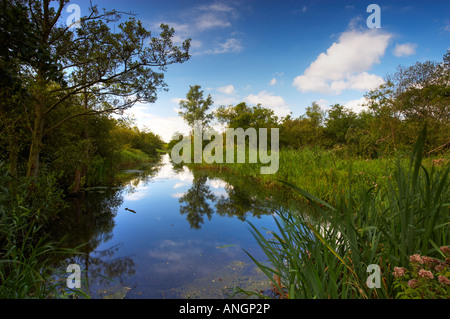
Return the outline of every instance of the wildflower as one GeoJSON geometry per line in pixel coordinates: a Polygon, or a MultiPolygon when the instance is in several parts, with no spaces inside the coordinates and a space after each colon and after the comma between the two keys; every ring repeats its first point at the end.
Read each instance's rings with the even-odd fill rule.
{"type": "Polygon", "coordinates": [[[408,286],[412,288],[416,288],[417,287],[419,282],[417,281],[419,280],[414,279],[410,279],[412,280],[409,280],[407,284],[408,284],[408,286]]]}
{"type": "Polygon", "coordinates": [[[445,270],[446,268],[444,265],[440,264],[436,266],[435,269],[437,272],[440,272],[445,270]]]}
{"type": "Polygon", "coordinates": [[[421,257],[423,261],[428,267],[432,268],[434,265],[439,263],[440,262],[436,259],[430,257],[424,256],[422,257],[421,257]]]}
{"type": "Polygon", "coordinates": [[[450,247],[445,246],[441,246],[443,247],[440,247],[441,252],[445,254],[446,256],[450,255],[450,247]]]}
{"type": "Polygon", "coordinates": [[[420,255],[419,254],[415,254],[415,255],[410,256],[410,261],[413,263],[418,263],[423,264],[423,261],[420,255]]]}
{"type": "Polygon", "coordinates": [[[446,277],[442,275],[439,275],[438,277],[438,281],[442,284],[450,285],[450,280],[446,277]]]}
{"type": "Polygon", "coordinates": [[[393,275],[396,277],[402,277],[405,273],[406,269],[402,267],[394,267],[394,270],[393,275]]]}
{"type": "Polygon", "coordinates": [[[433,279],[434,277],[431,271],[426,271],[428,270],[421,269],[418,274],[421,277],[426,278],[433,279]]]}

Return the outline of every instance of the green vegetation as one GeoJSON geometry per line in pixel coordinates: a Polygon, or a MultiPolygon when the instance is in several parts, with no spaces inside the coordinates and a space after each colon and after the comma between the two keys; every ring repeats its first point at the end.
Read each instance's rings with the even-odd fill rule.
{"type": "Polygon", "coordinates": [[[450,268],[448,257],[441,252],[439,247],[448,254],[448,242],[450,238],[448,215],[450,184],[448,177],[450,167],[442,170],[427,170],[422,164],[422,156],[425,134],[419,138],[408,168],[398,165],[392,179],[381,189],[349,186],[345,193],[335,192],[333,204],[324,201],[294,185],[287,184],[306,198],[313,206],[317,214],[315,218],[302,214],[280,212],[277,219],[278,230],[271,232],[269,239],[259,230],[253,226],[253,232],[271,264],[267,265],[257,261],[250,256],[271,281],[280,298],[354,298],[358,299],[377,298],[449,298],[450,294],[448,277],[450,268]],[[376,265],[380,267],[382,279],[378,288],[369,288],[366,282],[369,275],[367,271],[369,265],[376,265]],[[413,259],[420,260],[420,265],[414,264],[411,276],[417,278],[407,282],[403,274],[413,259]],[[434,276],[440,278],[432,282],[434,276]]]}
{"type": "Polygon", "coordinates": [[[163,145],[161,138],[147,129],[140,130],[131,122],[118,117],[137,102],[153,103],[156,99],[158,90],[166,88],[164,73],[169,65],[186,62],[189,58],[190,40],[185,40],[180,47],[173,44],[174,29],[162,23],[160,34],[156,37],[143,27],[141,22],[131,17],[125,20],[116,10],[102,11],[91,5],[86,16],[81,17],[79,28],[68,28],[64,17],[69,1],[35,1],[1,0],[0,7],[1,48],[0,53],[0,280],[0,298],[48,298],[56,288],[45,284],[50,272],[52,259],[55,254],[68,252],[46,235],[48,225],[65,206],[67,197],[77,195],[83,188],[114,183],[121,170],[156,158],[163,145]]]}
{"type": "MultiPolygon", "coordinates": [[[[384,84],[366,94],[367,110],[358,114],[337,103],[325,111],[314,101],[305,110],[305,114],[295,118],[290,115],[280,119],[262,105],[250,106],[245,103],[219,107],[214,113],[208,113],[213,103],[211,95],[204,99],[199,85],[192,86],[180,106],[182,116],[192,128],[200,121],[203,130],[211,126],[213,119],[231,128],[278,128],[280,133],[279,170],[273,175],[260,175],[261,163],[211,164],[189,164],[198,169],[231,173],[264,188],[288,186],[301,197],[309,204],[314,215],[280,212],[277,222],[279,227],[269,240],[257,229],[252,230],[272,264],[266,265],[254,260],[270,279],[280,297],[299,298],[448,298],[448,252],[449,237],[448,226],[450,119],[450,50],[440,62],[425,61],[406,67],[399,67],[394,74],[387,76],[384,84]],[[384,276],[380,289],[369,289],[365,281],[369,264],[379,265],[384,276]]],[[[147,129],[140,129],[120,115],[138,102],[151,103],[157,99],[157,91],[166,89],[164,74],[170,64],[185,63],[189,58],[190,39],[178,46],[173,43],[175,30],[162,23],[160,33],[156,38],[133,17],[123,20],[118,11],[101,11],[92,5],[76,29],[68,28],[62,16],[69,1],[1,0],[0,7],[0,187],[0,298],[48,298],[56,296],[57,285],[48,284],[54,257],[59,254],[77,253],[76,249],[68,250],[48,235],[46,228],[66,206],[68,197],[75,198],[84,188],[114,184],[122,178],[120,171],[153,160],[165,146],[160,137],[147,129]]],[[[204,200],[213,198],[205,186],[206,176],[197,174],[192,189],[179,200],[185,204],[181,211],[196,229],[213,212],[204,200]]],[[[245,203],[237,196],[230,196],[228,201],[220,200],[218,211],[224,215],[237,210],[243,216],[249,207],[257,207],[253,202],[245,203]]],[[[166,146],[169,150],[179,141],[177,136],[166,146]]]]}
{"type": "MultiPolygon", "coordinates": [[[[287,117],[278,119],[272,111],[261,106],[250,107],[243,103],[232,106],[222,106],[215,113],[217,120],[231,128],[280,128],[279,170],[273,175],[260,175],[261,163],[249,163],[247,147],[245,163],[220,163],[210,163],[204,158],[203,163],[187,164],[196,169],[227,172],[268,187],[288,186],[299,194],[299,209],[280,211],[276,219],[278,230],[270,232],[269,239],[263,232],[252,226],[255,237],[266,254],[269,264],[254,261],[272,282],[275,291],[280,298],[449,298],[449,259],[440,250],[447,251],[450,237],[448,212],[450,185],[448,177],[450,166],[448,151],[450,144],[450,51],[446,52],[441,63],[419,62],[409,67],[399,67],[395,73],[387,77],[385,84],[365,95],[368,109],[357,114],[336,103],[324,112],[315,101],[307,108],[305,114],[297,118],[287,117]],[[383,279],[379,289],[369,288],[366,282],[368,265],[379,265],[383,279]],[[428,265],[415,263],[407,272],[412,256],[421,256],[422,260],[431,260],[428,265]],[[309,203],[309,209],[301,209],[301,201],[309,203]],[[398,276],[400,268],[406,275],[398,276]]],[[[169,147],[175,144],[175,140],[169,143],[169,147]]]]}

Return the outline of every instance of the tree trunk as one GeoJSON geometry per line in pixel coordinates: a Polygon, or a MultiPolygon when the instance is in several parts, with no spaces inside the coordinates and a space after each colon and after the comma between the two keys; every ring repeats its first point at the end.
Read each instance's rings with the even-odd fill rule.
{"type": "Polygon", "coordinates": [[[27,177],[37,177],[39,173],[39,158],[43,135],[44,122],[43,109],[42,103],[37,102],[36,109],[30,148],[29,157],[27,165],[27,177]]]}
{"type": "Polygon", "coordinates": [[[18,162],[18,157],[19,147],[15,142],[14,144],[13,138],[9,138],[9,144],[8,148],[9,154],[9,172],[10,176],[15,177],[17,178],[18,176],[17,166],[18,162]]]}
{"type": "Polygon", "coordinates": [[[70,192],[71,194],[75,194],[78,193],[81,187],[81,171],[78,167],[77,169],[76,167],[74,180],[70,188],[70,192]]]}

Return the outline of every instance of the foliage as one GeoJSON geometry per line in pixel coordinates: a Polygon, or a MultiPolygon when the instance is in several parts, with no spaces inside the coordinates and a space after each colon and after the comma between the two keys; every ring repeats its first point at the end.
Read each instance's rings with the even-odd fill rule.
{"type": "Polygon", "coordinates": [[[395,278],[394,285],[399,291],[395,298],[404,299],[446,299],[450,298],[450,248],[443,245],[440,249],[442,253],[442,257],[446,257],[445,261],[417,254],[410,256],[410,262],[409,269],[402,267],[395,267],[393,274],[395,278]]]}
{"type": "Polygon", "coordinates": [[[264,251],[270,264],[266,265],[254,260],[272,282],[277,291],[282,292],[282,296],[293,298],[388,298],[395,297],[398,291],[394,283],[394,277],[390,275],[392,265],[406,267],[409,261],[408,256],[418,253],[430,255],[436,255],[435,247],[446,246],[449,240],[448,213],[447,209],[450,187],[448,176],[450,167],[437,171],[429,171],[422,166],[422,156],[425,140],[425,130],[418,139],[411,157],[409,169],[399,165],[393,179],[382,189],[349,186],[345,193],[335,192],[333,203],[326,202],[298,187],[289,183],[285,183],[307,198],[318,215],[314,218],[300,214],[285,212],[279,212],[277,221],[278,232],[270,232],[271,238],[267,238],[259,230],[252,226],[255,237],[264,251]],[[367,266],[373,264],[378,265],[384,275],[380,289],[371,289],[366,285],[367,273],[367,266]]]}
{"type": "Polygon", "coordinates": [[[200,122],[202,133],[209,125],[209,123],[213,117],[213,114],[207,113],[209,109],[213,104],[212,98],[209,94],[206,100],[202,98],[204,93],[199,85],[195,85],[190,87],[190,91],[186,94],[186,99],[179,102],[180,107],[181,111],[179,113],[187,123],[193,130],[201,128],[199,127],[195,127],[196,122],[200,122]]]}
{"type": "Polygon", "coordinates": [[[59,242],[54,242],[46,233],[45,225],[56,216],[59,211],[65,207],[61,191],[57,189],[56,180],[52,174],[43,174],[36,180],[32,181],[24,177],[16,179],[9,176],[7,166],[0,164],[0,245],[0,298],[46,298],[55,291],[53,287],[47,285],[54,263],[54,256],[64,254],[77,253],[76,249],[65,249],[61,247],[59,242]]]}
{"type": "MultiPolygon", "coordinates": [[[[29,20],[21,26],[25,29],[18,31],[12,23],[4,22],[5,32],[14,35],[22,31],[26,40],[22,45],[12,38],[6,39],[13,50],[2,50],[2,67],[14,69],[18,73],[17,78],[24,81],[23,89],[30,98],[30,103],[12,103],[9,110],[0,109],[0,113],[16,115],[25,111],[26,117],[22,119],[29,129],[26,141],[28,154],[26,175],[34,177],[39,175],[42,144],[46,135],[64,123],[75,118],[103,114],[119,113],[139,102],[155,102],[158,89],[166,89],[164,74],[169,64],[182,63],[189,59],[190,40],[185,40],[180,47],[173,44],[174,29],[162,23],[159,37],[151,37],[151,33],[143,27],[141,22],[131,17],[113,29],[110,22],[118,22],[122,18],[116,10],[100,12],[96,6],[90,6],[88,15],[81,18],[80,27],[74,30],[65,26],[62,13],[68,1],[60,1],[55,7],[48,1],[2,1],[6,18],[11,18],[13,13],[18,11],[20,19],[29,20]]],[[[10,125],[10,130],[14,130],[14,126],[10,125]]],[[[18,151],[11,148],[10,152],[18,151]]]]}
{"type": "Polygon", "coordinates": [[[226,125],[230,128],[240,128],[247,129],[251,127],[256,129],[261,128],[269,128],[278,126],[278,118],[274,114],[273,110],[263,107],[259,104],[250,108],[244,101],[234,106],[221,106],[215,111],[215,115],[219,122],[226,125]]]}

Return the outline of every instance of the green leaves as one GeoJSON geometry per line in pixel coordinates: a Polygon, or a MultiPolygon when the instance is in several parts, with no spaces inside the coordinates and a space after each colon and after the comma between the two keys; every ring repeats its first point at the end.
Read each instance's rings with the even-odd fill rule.
{"type": "Polygon", "coordinates": [[[387,186],[377,191],[365,187],[351,188],[352,184],[341,194],[336,192],[331,204],[290,183],[280,181],[306,198],[318,215],[308,215],[301,213],[279,212],[276,232],[270,232],[271,238],[267,239],[253,226],[253,234],[268,258],[270,265],[257,264],[269,277],[280,276],[279,280],[271,280],[277,289],[284,289],[290,298],[381,298],[400,297],[414,292],[405,284],[395,283],[392,275],[393,265],[405,267],[409,264],[409,256],[417,253],[436,255],[436,247],[448,246],[449,234],[448,209],[449,189],[450,185],[448,179],[450,168],[429,171],[421,165],[426,135],[426,127],[424,127],[411,154],[409,167],[398,165],[394,178],[388,182],[387,186]],[[369,289],[365,282],[368,277],[367,266],[373,264],[379,266],[382,273],[381,288],[369,289]],[[404,291],[397,295],[398,290],[404,291]]]}
{"type": "Polygon", "coordinates": [[[202,124],[203,130],[208,126],[214,115],[207,113],[209,109],[213,104],[211,95],[207,96],[206,101],[203,97],[203,93],[204,93],[199,85],[195,85],[190,87],[190,91],[186,94],[186,99],[179,102],[181,111],[179,113],[183,118],[194,130],[195,121],[200,121],[202,124]]]}

